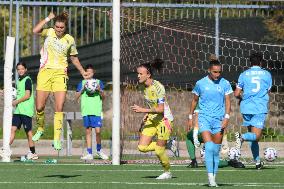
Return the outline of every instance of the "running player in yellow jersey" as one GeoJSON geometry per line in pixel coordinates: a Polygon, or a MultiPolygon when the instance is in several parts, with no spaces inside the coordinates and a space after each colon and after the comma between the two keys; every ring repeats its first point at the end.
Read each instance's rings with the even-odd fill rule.
{"type": "Polygon", "coordinates": [[[155,179],[169,179],[173,177],[170,171],[170,164],[169,159],[166,153],[165,147],[168,139],[169,139],[172,129],[171,123],[173,119],[170,109],[165,99],[165,89],[163,85],[158,81],[154,80],[152,77],[152,68],[160,69],[163,63],[164,62],[158,59],[152,63],[148,63],[144,64],[138,66],[137,70],[139,83],[145,86],[144,92],[144,96],[146,103],[148,107],[146,108],[135,105],[131,106],[132,110],[137,113],[146,113],[143,120],[143,127],[138,146],[139,151],[146,153],[150,151],[154,151],[161,162],[165,172],[155,179]],[[152,143],[152,138],[157,134],[157,141],[152,143]]]}
{"type": "Polygon", "coordinates": [[[63,106],[65,101],[67,88],[67,79],[68,81],[67,70],[68,64],[67,60],[69,57],[73,64],[79,71],[84,78],[87,74],[81,65],[77,55],[78,54],[74,39],[70,34],[66,34],[66,30],[68,19],[68,15],[65,11],[59,15],[55,16],[55,14],[51,12],[48,17],[38,23],[33,29],[33,34],[38,34],[45,38],[43,46],[40,52],[41,56],[40,63],[40,69],[37,78],[36,107],[37,133],[32,137],[33,141],[38,141],[44,132],[44,111],[46,102],[48,97],[51,92],[54,94],[55,102],[54,127],[54,140],[53,145],[56,150],[61,150],[60,134],[61,134],[63,119],[63,106]],[[54,28],[43,29],[44,25],[54,18],[54,28]]]}

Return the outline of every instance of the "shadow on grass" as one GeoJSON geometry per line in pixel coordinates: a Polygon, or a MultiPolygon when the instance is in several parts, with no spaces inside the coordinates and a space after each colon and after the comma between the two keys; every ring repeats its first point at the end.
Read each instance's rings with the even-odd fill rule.
{"type": "MultiPolygon", "coordinates": [[[[235,185],[233,184],[224,184],[220,183],[222,184],[217,183],[218,185],[218,187],[235,187],[235,185]]],[[[209,187],[207,183],[206,185],[203,186],[208,186],[209,187]]]]}
{"type": "Polygon", "coordinates": [[[273,170],[278,168],[276,167],[272,167],[264,166],[264,167],[259,170],[258,170],[254,167],[246,167],[245,170],[253,170],[257,171],[266,170],[273,170]]]}
{"type": "MultiPolygon", "coordinates": [[[[154,179],[158,177],[159,176],[146,176],[141,178],[149,178],[153,179],[154,177],[154,179]]],[[[173,176],[172,178],[174,178],[174,179],[178,177],[173,176]]]]}
{"type": "Polygon", "coordinates": [[[59,175],[48,175],[43,177],[51,178],[54,177],[66,179],[64,178],[72,178],[81,176],[83,175],[61,175],[57,174],[59,175]]]}

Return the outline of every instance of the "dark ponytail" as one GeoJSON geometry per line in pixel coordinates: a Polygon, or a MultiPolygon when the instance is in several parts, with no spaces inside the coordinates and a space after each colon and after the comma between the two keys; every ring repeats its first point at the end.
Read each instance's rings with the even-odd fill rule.
{"type": "Polygon", "coordinates": [[[211,68],[213,66],[221,66],[221,64],[218,59],[216,55],[212,54],[211,54],[209,58],[209,67],[211,68]]]}
{"type": "Polygon", "coordinates": [[[162,59],[157,58],[155,59],[151,62],[145,63],[138,66],[138,67],[142,67],[146,68],[148,72],[152,75],[153,73],[153,69],[158,70],[156,71],[160,71],[162,69],[164,62],[162,59]]]}

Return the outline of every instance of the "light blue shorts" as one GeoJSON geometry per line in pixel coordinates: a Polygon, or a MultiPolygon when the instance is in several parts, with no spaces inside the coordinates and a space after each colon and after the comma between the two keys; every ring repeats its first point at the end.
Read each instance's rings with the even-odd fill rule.
{"type": "Polygon", "coordinates": [[[221,132],[221,130],[222,120],[217,118],[213,118],[208,116],[202,115],[199,114],[198,116],[199,132],[201,133],[205,131],[209,131],[214,135],[219,132],[221,132]]]}
{"type": "Polygon", "coordinates": [[[83,124],[85,128],[89,128],[90,127],[94,128],[98,127],[101,128],[102,126],[102,121],[101,116],[87,115],[89,116],[83,116],[83,124]]]}
{"type": "Polygon", "coordinates": [[[263,129],[265,125],[265,121],[267,114],[265,113],[261,114],[243,114],[243,126],[248,127],[246,126],[251,126],[261,129],[263,129]]]}

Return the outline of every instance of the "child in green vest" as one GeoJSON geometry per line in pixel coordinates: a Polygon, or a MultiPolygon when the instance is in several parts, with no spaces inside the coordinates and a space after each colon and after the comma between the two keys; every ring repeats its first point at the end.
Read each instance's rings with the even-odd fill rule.
{"type": "Polygon", "coordinates": [[[95,72],[94,67],[90,64],[85,66],[85,71],[88,73],[89,77],[84,80],[83,80],[78,84],[76,92],[76,98],[77,100],[81,97],[80,101],[81,105],[81,112],[83,119],[83,124],[86,129],[87,154],[82,156],[81,159],[84,160],[89,160],[93,159],[92,144],[92,128],[94,128],[96,133],[96,141],[97,145],[96,147],[97,151],[96,156],[97,154],[100,158],[105,160],[108,159],[108,156],[104,154],[101,150],[101,136],[100,136],[102,124],[102,116],[101,118],[102,110],[102,101],[105,97],[103,89],[104,89],[104,86],[101,80],[95,79],[97,85],[96,89],[94,93],[90,93],[86,90],[86,86],[87,80],[94,79],[93,77],[95,72]]]}
{"type": "Polygon", "coordinates": [[[22,124],[26,133],[30,150],[26,156],[27,159],[30,159],[35,160],[39,158],[35,152],[35,146],[33,141],[32,140],[32,118],[34,114],[34,98],[33,83],[30,77],[26,74],[27,72],[27,68],[25,63],[21,62],[19,63],[18,63],[16,67],[19,77],[18,81],[16,81],[17,94],[15,100],[13,100],[12,104],[14,108],[12,123],[10,142],[10,146],[12,144],[15,138],[15,134],[17,130],[21,128],[22,124]]]}

